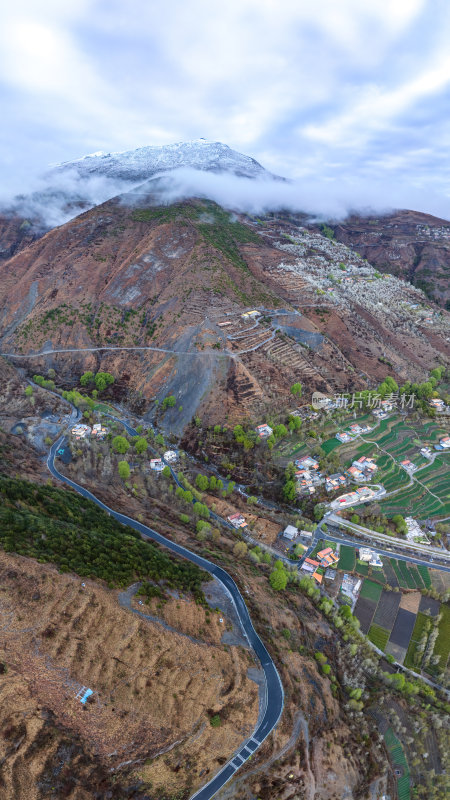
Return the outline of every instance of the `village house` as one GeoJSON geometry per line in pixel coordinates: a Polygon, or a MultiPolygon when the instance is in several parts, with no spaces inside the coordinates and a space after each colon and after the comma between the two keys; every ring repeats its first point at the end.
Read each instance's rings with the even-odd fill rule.
{"type": "Polygon", "coordinates": [[[287,539],[291,540],[295,539],[298,535],[298,528],[294,526],[288,524],[283,533],[283,537],[287,538],[287,539]]]}
{"type": "Polygon", "coordinates": [[[448,435],[446,435],[440,439],[439,442],[440,446],[445,449],[446,449],[450,448],[450,436],[448,435]]]}
{"type": "Polygon", "coordinates": [[[163,459],[168,463],[174,463],[177,461],[178,455],[177,457],[177,452],[173,450],[167,450],[164,454],[163,459]]]}
{"type": "Polygon", "coordinates": [[[319,568],[319,562],[314,560],[310,558],[305,558],[303,564],[301,565],[301,569],[306,571],[309,572],[314,573],[317,568],[318,566],[319,568]]]}
{"type": "Polygon", "coordinates": [[[239,511],[227,517],[228,520],[234,528],[238,529],[247,527],[246,521],[244,517],[239,511]]]}
{"type": "Polygon", "coordinates": [[[343,443],[347,443],[351,441],[352,440],[352,436],[346,431],[338,433],[337,433],[335,438],[339,440],[339,441],[343,443]]]}
{"type": "Polygon", "coordinates": [[[386,418],[388,415],[388,411],[381,408],[376,408],[372,411],[372,415],[378,418],[378,419],[382,419],[386,418]]]}
{"type": "Polygon", "coordinates": [[[165,466],[161,458],[155,458],[150,460],[149,465],[151,470],[158,472],[162,472],[165,466]]]}
{"type": "Polygon", "coordinates": [[[431,454],[431,449],[428,447],[424,447],[420,449],[420,451],[421,455],[426,458],[430,458],[432,453],[431,454]]]}
{"type": "Polygon", "coordinates": [[[379,555],[369,548],[361,547],[359,550],[359,558],[360,560],[368,563],[369,565],[374,566],[382,567],[382,563],[381,559],[379,555]]]}
{"type": "Polygon", "coordinates": [[[408,459],[404,459],[401,463],[401,467],[407,471],[408,472],[414,472],[417,468],[417,466],[412,462],[408,459]]]}
{"type": "Polygon", "coordinates": [[[320,464],[311,456],[303,456],[295,461],[295,465],[301,469],[309,469],[318,470],[320,464]]]}
{"type": "Polygon", "coordinates": [[[265,424],[260,424],[262,425],[257,426],[255,430],[261,439],[267,438],[272,435],[273,431],[273,430],[269,425],[265,424]]]}
{"type": "Polygon", "coordinates": [[[434,409],[439,412],[443,411],[445,408],[445,404],[443,400],[439,398],[432,398],[429,402],[430,407],[434,409]]]}

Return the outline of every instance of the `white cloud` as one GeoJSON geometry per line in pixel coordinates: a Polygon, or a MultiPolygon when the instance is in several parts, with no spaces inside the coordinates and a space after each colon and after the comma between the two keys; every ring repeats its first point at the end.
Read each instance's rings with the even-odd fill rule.
{"type": "Polygon", "coordinates": [[[117,150],[199,137],[220,140],[251,155],[282,174],[335,181],[379,179],[382,170],[391,182],[404,172],[406,153],[422,152],[411,160],[421,168],[410,180],[426,184],[431,194],[443,175],[450,177],[443,141],[447,139],[447,118],[450,60],[447,55],[450,26],[450,5],[444,0],[434,0],[432,12],[426,0],[314,0],[285,0],[232,0],[219,6],[206,0],[167,0],[162,4],[116,0],[18,0],[4,9],[0,37],[0,89],[3,107],[0,152],[4,166],[3,182],[15,188],[26,184],[28,173],[37,172],[48,162],[68,160],[93,150],[117,150]]]}

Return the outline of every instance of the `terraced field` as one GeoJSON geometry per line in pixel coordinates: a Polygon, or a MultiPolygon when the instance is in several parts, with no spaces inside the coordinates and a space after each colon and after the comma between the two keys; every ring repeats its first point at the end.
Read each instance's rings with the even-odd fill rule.
{"type": "Polygon", "coordinates": [[[434,463],[422,469],[414,476],[417,480],[411,485],[390,498],[381,501],[382,510],[389,516],[400,513],[422,519],[435,516],[440,517],[450,516],[450,487],[448,475],[450,462],[448,453],[439,453],[436,457],[434,463]]]}
{"type": "Polygon", "coordinates": [[[404,752],[401,743],[395,735],[392,728],[388,728],[384,735],[385,744],[388,750],[391,762],[396,772],[397,787],[397,792],[399,800],[410,800],[410,775],[408,766],[404,752]]]}

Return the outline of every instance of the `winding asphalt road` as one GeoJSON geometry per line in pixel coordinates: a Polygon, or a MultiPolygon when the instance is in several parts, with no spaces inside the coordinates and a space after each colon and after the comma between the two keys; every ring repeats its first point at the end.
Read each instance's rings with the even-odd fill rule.
{"type": "MultiPolygon", "coordinates": [[[[266,686],[264,716],[253,733],[236,754],[210,781],[193,795],[191,800],[209,800],[230,780],[235,773],[253,754],[276,726],[282,713],[284,702],[284,692],[279,674],[269,653],[253,627],[247,608],[237,586],[229,574],[220,567],[180,545],[166,538],[151,528],[132,518],[113,510],[88,490],[73,481],[59,472],[55,465],[55,456],[65,439],[64,433],[51,447],[47,460],[47,466],[53,476],[71,487],[84,497],[91,500],[121,523],[135,530],[145,538],[158,542],[175,554],[192,562],[218,579],[233,601],[245,635],[249,643],[259,660],[265,676],[266,686]]],[[[130,432],[137,433],[129,426],[125,425],[130,432]]]]}

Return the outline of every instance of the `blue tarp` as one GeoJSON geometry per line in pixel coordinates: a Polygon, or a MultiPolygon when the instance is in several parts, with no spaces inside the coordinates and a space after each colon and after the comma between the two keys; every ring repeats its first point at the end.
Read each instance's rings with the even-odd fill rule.
{"type": "Polygon", "coordinates": [[[81,704],[85,704],[89,696],[93,694],[93,690],[87,688],[84,694],[80,699],[81,704]]]}

